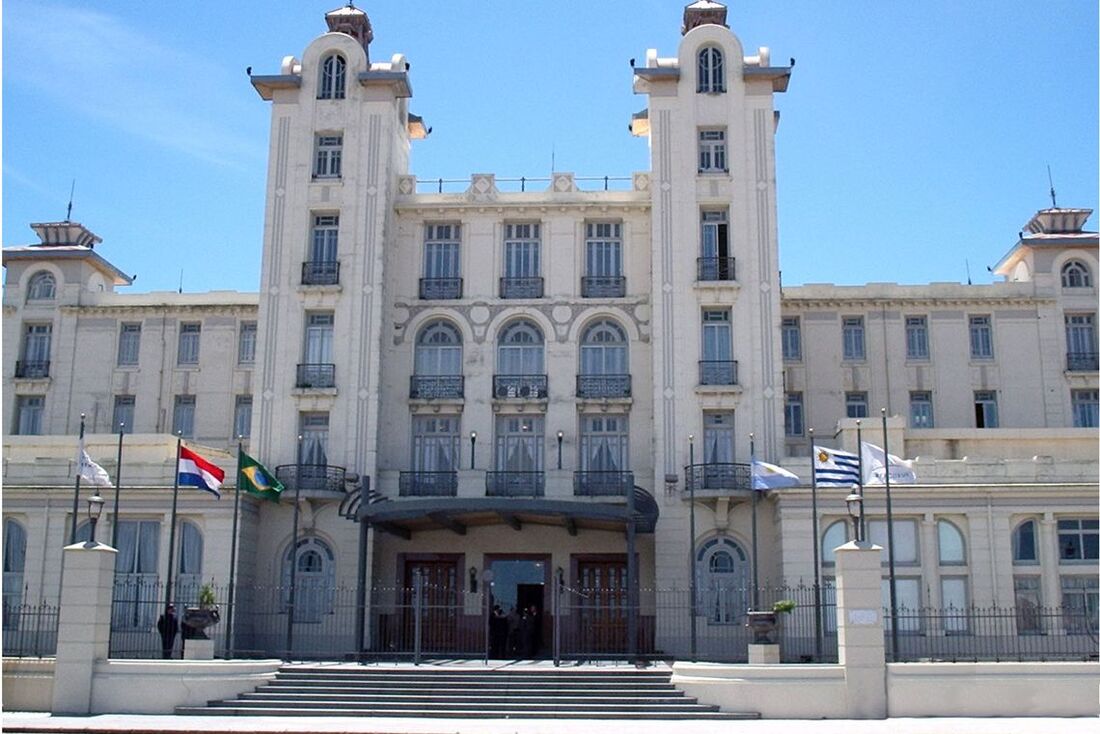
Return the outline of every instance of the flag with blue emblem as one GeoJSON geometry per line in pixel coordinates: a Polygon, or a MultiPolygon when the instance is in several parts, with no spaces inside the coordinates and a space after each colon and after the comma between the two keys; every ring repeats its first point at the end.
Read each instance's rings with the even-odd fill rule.
{"type": "Polygon", "coordinates": [[[277,503],[284,488],[283,484],[275,477],[274,473],[270,471],[259,462],[241,451],[240,460],[240,469],[238,477],[238,487],[244,488],[248,492],[259,497],[273,501],[277,503]]]}

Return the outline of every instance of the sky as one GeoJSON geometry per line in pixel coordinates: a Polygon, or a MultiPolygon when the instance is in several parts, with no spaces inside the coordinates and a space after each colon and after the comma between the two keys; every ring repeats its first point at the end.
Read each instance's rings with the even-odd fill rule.
{"type": "MultiPolygon", "coordinates": [[[[749,55],[768,45],[775,64],[797,59],[788,93],[775,95],[782,116],[776,141],[780,259],[783,283],[960,282],[994,282],[987,269],[1006,253],[1033,212],[1050,205],[1049,165],[1061,207],[1098,207],[1098,7],[1094,0],[882,2],[771,0],[729,3],[729,23],[749,55]]],[[[28,223],[63,220],[75,179],[72,216],[104,239],[96,251],[138,279],[128,292],[175,290],[190,292],[258,289],[270,110],[250,86],[245,70],[276,75],[284,55],[298,55],[325,28],[323,15],[341,0],[144,3],[99,1],[5,0],[3,7],[3,245],[36,243],[28,223]]],[[[629,59],[644,60],[648,47],[673,57],[679,42],[683,3],[665,0],[361,2],[375,29],[370,55],[375,62],[403,52],[411,63],[412,109],[434,129],[429,139],[413,143],[411,169],[420,178],[467,179],[471,173],[492,172],[499,177],[548,176],[551,166],[583,176],[624,176],[650,168],[647,139],[631,137],[626,125],[647,100],[632,93],[629,59]]]]}

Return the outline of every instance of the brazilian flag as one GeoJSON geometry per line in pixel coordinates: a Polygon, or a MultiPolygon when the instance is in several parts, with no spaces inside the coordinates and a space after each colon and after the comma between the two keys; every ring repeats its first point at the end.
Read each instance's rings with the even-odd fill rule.
{"type": "Polygon", "coordinates": [[[248,492],[262,498],[268,499],[277,503],[285,486],[276,479],[274,474],[259,462],[241,451],[240,455],[238,481],[238,487],[244,488],[248,492]]]}

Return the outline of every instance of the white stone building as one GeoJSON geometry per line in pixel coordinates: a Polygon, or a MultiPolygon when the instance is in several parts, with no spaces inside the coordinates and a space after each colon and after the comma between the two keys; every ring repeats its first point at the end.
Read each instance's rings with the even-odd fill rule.
{"type": "MultiPolygon", "coordinates": [[[[766,47],[748,53],[725,24],[725,7],[703,0],[685,8],[683,41],[669,58],[651,50],[634,70],[634,90],[647,104],[632,120],[632,134],[650,138],[651,166],[621,182],[581,181],[568,172],[521,184],[478,173],[452,192],[409,172],[409,147],[429,130],[409,109],[412,89],[406,58],[370,59],[372,30],[366,13],[350,6],[327,13],[328,30],[274,74],[250,78],[272,112],[260,293],[123,294],[131,279],[100,255],[99,238],[74,221],[33,225],[41,243],[4,249],[4,407],[5,603],[56,597],[61,549],[71,534],[75,437],[85,413],[88,451],[115,477],[118,424],[125,424],[119,571],[140,579],[166,579],[175,433],[233,473],[237,440],[289,487],[278,505],[242,496],[236,579],[246,588],[287,584],[295,522],[305,585],[372,589],[409,586],[417,578],[466,600],[456,628],[476,627],[485,606],[473,596],[491,578],[494,603],[538,606],[549,628],[555,582],[573,589],[687,589],[694,562],[701,604],[694,622],[703,649],[752,601],[715,592],[762,583],[811,583],[814,576],[810,443],[855,450],[858,418],[866,440],[882,445],[880,408],[888,414],[890,453],[912,457],[919,483],[892,488],[899,605],[1046,605],[1097,609],[1097,233],[1082,231],[1090,209],[1040,210],[995,270],[1005,281],[990,285],[781,286],[778,269],[774,95],[787,89],[791,68],[772,65],[766,47]],[[804,485],[761,495],[754,514],[748,466],[752,454],[798,473],[804,485]]],[[[229,578],[234,503],[184,489],[175,560],[181,588],[229,578]]],[[[644,643],[674,655],[685,652],[687,612],[644,590],[639,599],[644,643]]],[[[818,491],[823,576],[846,532],[845,488],[818,491]]],[[[376,617],[327,630],[329,648],[348,652],[384,637],[376,617]]],[[[871,535],[885,540],[881,492],[867,489],[871,535]]],[[[621,651],[626,635],[603,609],[588,621],[613,628],[605,652],[621,651]]],[[[337,603],[320,592],[309,608],[319,615],[337,603]]],[[[385,592],[363,592],[369,608],[386,605],[385,592]]]]}

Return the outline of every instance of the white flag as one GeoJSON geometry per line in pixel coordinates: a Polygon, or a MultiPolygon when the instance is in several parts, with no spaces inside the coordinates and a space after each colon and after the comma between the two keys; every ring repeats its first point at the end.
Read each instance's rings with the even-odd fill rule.
{"type": "Polygon", "coordinates": [[[911,484],[916,482],[916,477],[912,467],[912,462],[892,455],[887,456],[883,449],[867,442],[862,442],[863,479],[865,485],[880,485],[885,484],[887,462],[889,466],[889,478],[891,483],[904,484],[911,484]]]}
{"type": "Polygon", "coordinates": [[[95,486],[108,487],[113,487],[108,474],[101,466],[92,461],[87,452],[81,447],[79,452],[77,472],[81,478],[95,486]]]}
{"type": "Polygon", "coordinates": [[[800,478],[792,472],[781,467],[753,459],[751,464],[752,486],[753,490],[763,490],[797,486],[801,483],[800,478]]]}

